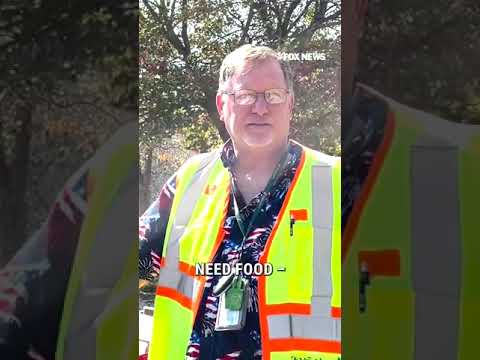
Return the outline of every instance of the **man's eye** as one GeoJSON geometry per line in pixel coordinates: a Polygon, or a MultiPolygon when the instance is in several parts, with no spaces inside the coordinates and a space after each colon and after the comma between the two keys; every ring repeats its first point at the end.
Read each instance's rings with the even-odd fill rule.
{"type": "Polygon", "coordinates": [[[250,102],[252,100],[253,96],[252,94],[244,93],[239,93],[241,94],[237,94],[236,97],[237,101],[243,103],[250,102]]]}
{"type": "Polygon", "coordinates": [[[283,101],[283,97],[281,93],[277,91],[268,91],[270,92],[266,92],[266,100],[269,102],[276,103],[281,102],[283,101]]]}

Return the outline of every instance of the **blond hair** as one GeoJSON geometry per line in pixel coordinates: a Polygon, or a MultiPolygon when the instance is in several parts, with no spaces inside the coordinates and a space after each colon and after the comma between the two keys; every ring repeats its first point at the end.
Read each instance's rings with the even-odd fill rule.
{"type": "Polygon", "coordinates": [[[237,70],[247,64],[253,64],[264,61],[268,59],[273,59],[277,60],[283,73],[288,90],[293,93],[293,78],[291,69],[288,63],[282,57],[279,53],[269,47],[246,44],[236,49],[225,57],[220,68],[219,81],[219,90],[222,89],[223,85],[234,75],[237,70]]]}

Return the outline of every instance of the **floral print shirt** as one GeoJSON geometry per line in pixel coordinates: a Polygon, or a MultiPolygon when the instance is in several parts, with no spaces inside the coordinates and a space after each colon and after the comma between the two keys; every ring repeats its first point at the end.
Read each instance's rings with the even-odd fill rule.
{"type": "Polygon", "coordinates": [[[384,137],[384,133],[388,108],[384,102],[370,95],[361,89],[357,89],[357,92],[353,102],[352,111],[348,115],[350,118],[350,126],[342,142],[342,232],[348,221],[356,200],[361,192],[376,153],[384,137]]]}

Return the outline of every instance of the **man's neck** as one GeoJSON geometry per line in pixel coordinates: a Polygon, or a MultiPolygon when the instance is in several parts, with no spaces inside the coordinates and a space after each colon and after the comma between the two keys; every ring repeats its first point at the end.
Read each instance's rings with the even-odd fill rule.
{"type": "Polygon", "coordinates": [[[234,167],[237,173],[264,174],[271,174],[278,163],[288,148],[288,142],[286,142],[277,147],[263,150],[251,149],[243,149],[234,145],[236,160],[234,167]]]}
{"type": "Polygon", "coordinates": [[[269,180],[270,179],[275,168],[288,148],[288,141],[285,144],[269,151],[244,151],[235,149],[237,159],[233,167],[233,171],[236,181],[238,187],[243,196],[244,200],[248,203],[259,193],[265,189],[269,180]]]}

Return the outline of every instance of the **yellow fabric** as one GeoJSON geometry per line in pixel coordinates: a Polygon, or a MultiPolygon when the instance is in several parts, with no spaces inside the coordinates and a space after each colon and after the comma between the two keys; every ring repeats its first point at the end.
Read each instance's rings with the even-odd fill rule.
{"type": "MultiPolygon", "coordinates": [[[[415,338],[415,295],[412,282],[411,209],[411,148],[423,137],[435,137],[412,113],[392,107],[395,117],[395,130],[393,139],[377,177],[375,184],[366,202],[342,269],[344,282],[349,285],[344,288],[343,299],[343,316],[347,320],[342,332],[343,339],[348,345],[343,348],[344,358],[357,358],[375,360],[408,360],[414,358],[415,338]],[[400,250],[400,277],[373,277],[367,289],[367,310],[364,314],[359,311],[359,272],[358,255],[360,251],[394,249],[400,250]]],[[[480,285],[478,281],[478,272],[480,268],[480,259],[477,255],[480,251],[478,217],[478,205],[480,198],[478,187],[480,183],[480,140],[478,136],[467,145],[458,147],[459,161],[459,177],[462,263],[461,296],[459,311],[459,326],[458,339],[459,359],[466,360],[475,358],[477,353],[477,332],[480,315],[478,304],[480,300],[480,285]]],[[[431,249],[433,255],[436,249],[431,249]]]]}
{"type": "MultiPolygon", "coordinates": [[[[356,231],[343,266],[343,282],[349,285],[343,288],[343,317],[349,325],[342,328],[342,339],[349,345],[344,347],[343,354],[345,358],[362,358],[374,360],[403,360],[410,359],[413,349],[413,298],[410,269],[411,249],[409,240],[411,231],[410,216],[410,197],[404,195],[410,193],[410,146],[416,142],[417,130],[407,127],[398,126],[393,140],[377,178],[374,189],[367,200],[356,231]],[[373,278],[367,289],[367,313],[359,313],[359,275],[358,252],[368,250],[380,250],[385,249],[400,249],[401,263],[401,276],[395,279],[373,278]],[[397,351],[385,353],[388,348],[393,348],[397,351]],[[403,346],[393,346],[395,341],[403,346]],[[391,191],[400,187],[401,191],[391,191]]],[[[397,124],[402,118],[402,114],[396,114],[397,124]]]]}
{"type": "MultiPolygon", "coordinates": [[[[96,238],[96,232],[107,212],[122,182],[137,160],[137,144],[124,144],[114,150],[104,165],[104,173],[99,177],[92,196],[89,200],[89,206],[79,238],[79,243],[68,285],[61,322],[56,352],[56,360],[64,359],[64,348],[72,315],[72,310],[77,292],[81,283],[81,276],[88,263],[91,248],[96,238]]],[[[111,297],[114,298],[118,297],[122,298],[101,320],[98,325],[97,338],[97,357],[101,358],[112,354],[113,349],[115,349],[116,358],[124,357],[126,353],[138,352],[138,334],[128,330],[130,327],[126,321],[132,321],[131,315],[126,317],[124,313],[130,313],[138,301],[138,293],[135,289],[130,294],[125,296],[125,284],[127,277],[131,281],[138,278],[138,266],[134,260],[138,258],[138,247],[132,245],[133,249],[129,258],[129,262],[123,270],[123,275],[112,292],[111,297]],[[120,329],[124,329],[128,333],[121,333],[123,347],[117,344],[120,329]],[[115,338],[111,337],[115,333],[115,338]]]]}
{"type": "MultiPolygon", "coordinates": [[[[291,196],[290,201],[279,224],[275,239],[272,243],[267,261],[273,265],[274,269],[278,267],[287,267],[289,272],[274,271],[272,276],[266,278],[266,304],[298,303],[311,304],[313,276],[312,272],[313,254],[312,197],[311,166],[320,159],[332,159],[306,148],[306,163],[291,196]],[[289,238],[290,222],[289,209],[307,209],[309,216],[307,221],[298,221],[295,225],[294,238],[289,238]],[[287,293],[284,288],[290,289],[287,293]]],[[[213,190],[199,194],[190,220],[180,241],[180,249],[179,260],[194,267],[196,263],[208,262],[212,257],[215,241],[222,226],[223,215],[229,194],[229,175],[219,158],[210,173],[207,183],[213,190]]],[[[184,358],[193,323],[193,312],[181,306],[174,300],[163,296],[156,296],[154,319],[154,327],[149,357],[152,360],[168,359],[175,360],[184,358]]],[[[184,169],[178,184],[189,184],[196,171],[195,162],[184,169]]],[[[176,191],[175,204],[172,208],[168,228],[172,226],[181,198],[185,192],[184,186],[180,191],[176,191]]],[[[339,305],[340,283],[339,269],[332,275],[334,291],[337,295],[332,297],[339,305]]],[[[340,216],[339,183],[334,187],[336,207],[333,214],[340,216]]],[[[337,233],[331,237],[336,241],[340,241],[340,218],[334,221],[337,233]]],[[[338,161],[333,177],[340,183],[340,165],[338,161]]],[[[334,246],[334,253],[340,258],[340,244],[334,246]]],[[[278,354],[278,359],[289,358],[289,353],[278,354]]],[[[329,360],[338,359],[338,353],[335,357],[321,358],[329,360]]],[[[193,302],[202,294],[198,293],[193,296],[193,302]]],[[[307,353],[309,354],[322,355],[321,353],[307,353]]],[[[333,264],[340,264],[340,259],[333,264]]]]}
{"type": "Polygon", "coordinates": [[[338,158],[334,163],[332,176],[333,202],[333,220],[332,243],[331,266],[332,281],[333,287],[332,302],[331,300],[332,307],[341,308],[341,227],[341,162],[338,158]]]}
{"type": "Polygon", "coordinates": [[[202,193],[198,195],[198,199],[195,206],[180,243],[180,261],[193,266],[198,263],[204,263],[209,262],[218,233],[218,231],[223,224],[221,224],[228,195],[229,181],[229,176],[228,172],[223,166],[221,161],[217,160],[210,174],[207,182],[207,186],[214,190],[207,194],[202,189],[202,193]]]}
{"type": "Polygon", "coordinates": [[[480,248],[479,235],[480,229],[479,225],[478,208],[480,201],[480,192],[479,188],[480,180],[480,136],[477,136],[463,154],[460,159],[460,182],[461,216],[463,243],[461,256],[462,258],[462,271],[463,275],[461,293],[460,326],[459,337],[459,360],[467,360],[477,357],[478,349],[478,325],[480,322],[480,286],[478,276],[480,269],[480,248]]]}
{"type": "Polygon", "coordinates": [[[162,296],[156,296],[155,300],[154,315],[152,338],[149,349],[149,359],[154,360],[184,360],[187,347],[192,328],[193,316],[191,310],[185,308],[177,302],[162,296]]]}
{"type": "MultiPolygon", "coordinates": [[[[268,256],[267,262],[272,264],[274,270],[271,276],[266,278],[266,303],[270,305],[272,304],[293,303],[310,304],[312,293],[312,285],[313,251],[313,229],[311,225],[298,222],[295,225],[294,237],[289,236],[290,228],[288,218],[289,218],[288,207],[283,219],[280,223],[277,230],[275,241],[272,242],[268,256]],[[288,271],[276,271],[283,266],[288,271]],[[310,249],[309,253],[306,249],[310,249]]],[[[300,188],[300,184],[297,184],[296,188],[300,188]]]]}
{"type": "Polygon", "coordinates": [[[313,265],[313,236],[312,213],[312,173],[311,168],[313,161],[312,156],[307,156],[302,172],[292,192],[290,200],[286,207],[282,220],[277,228],[275,241],[272,241],[267,261],[273,265],[274,271],[272,275],[266,278],[266,304],[272,304],[293,303],[310,304],[312,292],[313,275],[312,271],[313,265]],[[293,238],[290,234],[290,211],[299,209],[306,209],[308,214],[308,221],[297,221],[294,226],[293,238]],[[275,270],[284,266],[288,271],[281,272],[275,270]]]}
{"type": "MultiPolygon", "coordinates": [[[[191,178],[197,170],[199,165],[200,160],[198,156],[196,156],[188,160],[179,170],[176,177],[176,194],[173,201],[171,211],[172,214],[176,213],[180,202],[191,178]]],[[[173,224],[170,220],[167,225],[165,239],[169,239],[173,224]]],[[[165,252],[168,245],[168,241],[164,241],[162,255],[165,255],[165,252]]]]}
{"type": "Polygon", "coordinates": [[[135,242],[132,242],[132,246],[127,264],[124,269],[122,276],[113,290],[108,304],[112,304],[112,307],[102,314],[102,318],[98,320],[97,333],[97,346],[96,353],[97,359],[103,359],[110,357],[117,359],[134,359],[133,355],[138,356],[138,337],[137,328],[131,325],[138,323],[138,314],[132,310],[138,308],[138,290],[136,286],[136,282],[138,271],[138,247],[135,242]],[[126,330],[121,332],[118,330],[126,330]]]}

